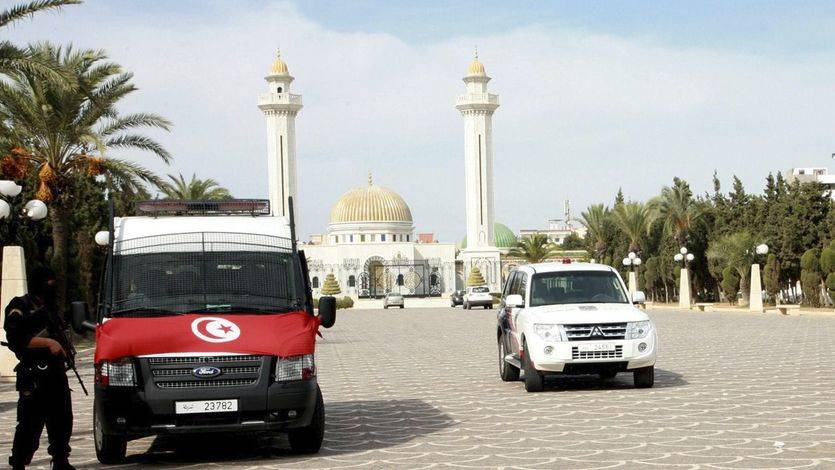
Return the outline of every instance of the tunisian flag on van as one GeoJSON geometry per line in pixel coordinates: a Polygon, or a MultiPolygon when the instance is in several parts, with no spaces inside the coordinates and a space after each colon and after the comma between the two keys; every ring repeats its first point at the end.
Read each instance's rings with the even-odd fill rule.
{"type": "Polygon", "coordinates": [[[283,314],[242,315],[214,315],[192,314],[147,318],[112,318],[96,328],[96,341],[95,362],[116,360],[123,357],[170,353],[209,352],[218,352],[287,357],[314,353],[315,337],[318,331],[319,319],[301,311],[283,314]]]}

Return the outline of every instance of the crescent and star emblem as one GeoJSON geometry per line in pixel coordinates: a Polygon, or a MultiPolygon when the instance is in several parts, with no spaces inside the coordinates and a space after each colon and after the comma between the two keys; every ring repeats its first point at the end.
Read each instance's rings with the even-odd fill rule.
{"type": "Polygon", "coordinates": [[[191,325],[192,332],[201,340],[212,343],[221,343],[233,341],[239,337],[241,332],[239,327],[233,322],[227,319],[216,317],[201,317],[194,320],[191,325]]]}

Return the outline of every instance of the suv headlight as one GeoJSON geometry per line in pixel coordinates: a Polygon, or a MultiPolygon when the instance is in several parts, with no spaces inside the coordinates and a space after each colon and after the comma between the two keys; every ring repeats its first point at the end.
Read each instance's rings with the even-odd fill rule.
{"type": "Polygon", "coordinates": [[[277,358],[275,369],[275,378],[276,382],[282,382],[293,381],[311,378],[316,375],[316,368],[314,362],[314,356],[311,354],[284,358],[277,358]]]}
{"type": "Polygon", "coordinates": [[[546,341],[567,341],[567,337],[563,326],[558,324],[534,324],[533,327],[536,334],[542,339],[546,341]]]}
{"type": "Polygon", "coordinates": [[[645,338],[652,329],[652,325],[651,321],[647,320],[648,321],[630,322],[627,324],[626,339],[638,339],[645,338]]]}

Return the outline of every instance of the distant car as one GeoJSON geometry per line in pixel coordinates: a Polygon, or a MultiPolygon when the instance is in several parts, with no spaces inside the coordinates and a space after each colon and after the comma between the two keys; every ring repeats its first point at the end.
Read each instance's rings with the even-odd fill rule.
{"type": "Polygon", "coordinates": [[[384,298],[383,306],[385,310],[390,307],[398,307],[402,309],[404,308],[404,298],[402,294],[398,293],[388,293],[384,298]]]}
{"type": "Polygon", "coordinates": [[[490,293],[488,287],[485,286],[469,287],[464,295],[463,302],[464,309],[472,309],[473,306],[481,306],[486,309],[493,309],[493,297],[490,293]]]}
{"type": "Polygon", "coordinates": [[[464,296],[466,292],[463,290],[456,290],[458,291],[454,291],[451,295],[451,307],[453,308],[459,305],[463,305],[464,303],[464,296]]]}

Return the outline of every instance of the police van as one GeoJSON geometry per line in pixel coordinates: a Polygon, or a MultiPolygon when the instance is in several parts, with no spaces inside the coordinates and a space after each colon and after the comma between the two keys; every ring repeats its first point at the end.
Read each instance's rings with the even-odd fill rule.
{"type": "Polygon", "coordinates": [[[98,233],[95,240],[108,250],[99,312],[89,315],[84,304],[73,304],[73,321],[76,327],[96,330],[94,424],[95,449],[99,461],[110,465],[125,460],[127,441],[152,435],[207,433],[287,433],[294,453],[317,453],[324,437],[325,408],[317,380],[315,341],[319,326],[330,328],[335,322],[335,300],[322,296],[315,316],[304,253],[297,251],[292,219],[270,216],[269,201],[243,200],[204,202],[162,200],[140,203],[137,216],[111,218],[109,230],[98,233]]]}

